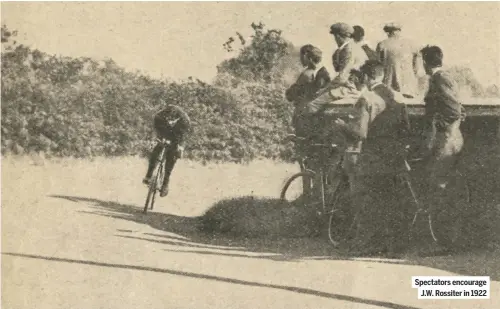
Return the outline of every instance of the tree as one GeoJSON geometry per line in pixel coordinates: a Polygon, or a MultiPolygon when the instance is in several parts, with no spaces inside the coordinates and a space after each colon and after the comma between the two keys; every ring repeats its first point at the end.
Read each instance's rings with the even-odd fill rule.
{"type": "Polygon", "coordinates": [[[247,42],[239,32],[236,32],[237,41],[234,37],[230,37],[223,45],[224,49],[229,52],[235,51],[234,43],[239,42],[240,46],[238,56],[232,58],[224,61],[217,67],[219,77],[224,75],[228,75],[239,80],[255,82],[262,82],[267,83],[280,81],[285,73],[282,64],[285,63],[289,64],[294,62],[290,60],[296,53],[293,44],[283,38],[281,30],[273,29],[266,29],[264,24],[260,23],[252,23],[251,25],[253,32],[250,42],[247,42]]]}
{"type": "Polygon", "coordinates": [[[461,66],[454,66],[449,69],[450,74],[451,74],[463,92],[473,97],[484,97],[485,93],[483,86],[479,82],[474,75],[473,71],[469,68],[461,66]]]}
{"type": "Polygon", "coordinates": [[[500,88],[495,84],[491,84],[493,85],[488,86],[485,92],[486,92],[486,96],[489,97],[499,98],[500,96],[500,88]]]}
{"type": "Polygon", "coordinates": [[[9,30],[7,26],[4,23],[1,27],[1,36],[2,52],[7,51],[9,51],[13,49],[17,43],[16,38],[18,33],[17,30],[12,30],[14,31],[9,30]]]}

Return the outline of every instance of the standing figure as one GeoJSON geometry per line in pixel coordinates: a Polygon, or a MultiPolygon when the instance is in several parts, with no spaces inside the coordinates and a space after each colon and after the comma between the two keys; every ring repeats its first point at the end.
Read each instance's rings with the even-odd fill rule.
{"type": "Polygon", "coordinates": [[[418,47],[413,42],[408,39],[401,37],[401,25],[390,23],[383,28],[387,34],[388,38],[377,45],[377,52],[379,56],[379,60],[383,63],[385,69],[384,80],[384,84],[396,91],[409,96],[416,97],[418,93],[418,59],[420,55],[418,47]]]}
{"type": "Polygon", "coordinates": [[[441,68],[443,60],[443,51],[437,46],[427,46],[421,50],[423,57],[425,72],[430,76],[428,93],[425,97],[425,113],[424,117],[425,125],[424,133],[423,154],[428,160],[429,176],[431,185],[428,203],[438,203],[435,199],[443,194],[442,190],[446,189],[448,180],[464,144],[463,136],[459,126],[465,117],[465,113],[459,93],[459,89],[457,84],[449,73],[441,68]]]}

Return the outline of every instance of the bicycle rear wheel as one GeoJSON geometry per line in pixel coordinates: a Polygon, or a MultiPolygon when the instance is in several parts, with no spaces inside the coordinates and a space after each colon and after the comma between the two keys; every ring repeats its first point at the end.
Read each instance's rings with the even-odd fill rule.
{"type": "Polygon", "coordinates": [[[464,214],[469,207],[471,202],[470,189],[466,178],[462,174],[458,173],[448,183],[440,202],[430,206],[428,219],[431,232],[433,238],[436,243],[448,249],[455,247],[459,242],[464,221],[464,214]]]}
{"type": "Polygon", "coordinates": [[[332,194],[332,198],[328,200],[328,203],[331,207],[329,212],[328,229],[328,236],[331,243],[336,246],[347,240],[354,230],[355,224],[355,214],[352,207],[351,194],[351,186],[346,176],[344,176],[338,180],[337,184],[332,194]]]}
{"type": "Polygon", "coordinates": [[[292,202],[302,197],[305,201],[309,200],[310,196],[311,196],[314,173],[310,171],[304,171],[295,174],[290,177],[285,183],[281,191],[280,195],[280,199],[283,201],[292,202]]]}

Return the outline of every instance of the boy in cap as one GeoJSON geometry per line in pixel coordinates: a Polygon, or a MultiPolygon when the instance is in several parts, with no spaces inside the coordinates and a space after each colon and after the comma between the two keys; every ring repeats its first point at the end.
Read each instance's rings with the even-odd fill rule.
{"type": "Polygon", "coordinates": [[[383,29],[386,33],[388,38],[378,44],[376,50],[379,56],[379,60],[383,63],[385,69],[384,84],[396,91],[400,92],[405,95],[416,97],[418,93],[418,60],[420,55],[419,48],[411,41],[405,38],[401,37],[401,25],[394,23],[390,23],[385,25],[383,29]]]}
{"type": "Polygon", "coordinates": [[[355,85],[353,81],[353,76],[351,70],[359,68],[363,61],[356,52],[354,44],[352,44],[352,36],[355,30],[351,26],[345,23],[335,23],[330,28],[330,34],[332,34],[338,47],[332,57],[333,66],[338,75],[334,78],[333,83],[340,86],[344,86],[348,88],[355,89],[355,85]]]}
{"type": "Polygon", "coordinates": [[[354,31],[352,27],[345,23],[335,23],[330,28],[330,32],[333,36],[338,47],[332,57],[332,61],[334,69],[338,74],[332,81],[329,86],[324,89],[317,98],[308,104],[306,111],[310,114],[315,114],[324,110],[334,101],[342,99],[355,99],[359,97],[360,93],[358,88],[360,85],[357,81],[357,74],[354,73],[362,65],[363,61],[359,56],[362,53],[355,50],[360,47],[352,43],[352,35],[354,31]]]}

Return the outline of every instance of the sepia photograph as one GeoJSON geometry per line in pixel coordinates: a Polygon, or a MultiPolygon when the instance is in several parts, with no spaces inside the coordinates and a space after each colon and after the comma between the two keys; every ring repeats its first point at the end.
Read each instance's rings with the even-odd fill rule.
{"type": "Polygon", "coordinates": [[[262,308],[333,309],[500,309],[500,2],[316,1],[1,1],[1,264],[1,306],[6,309],[258,309],[262,308]]]}

